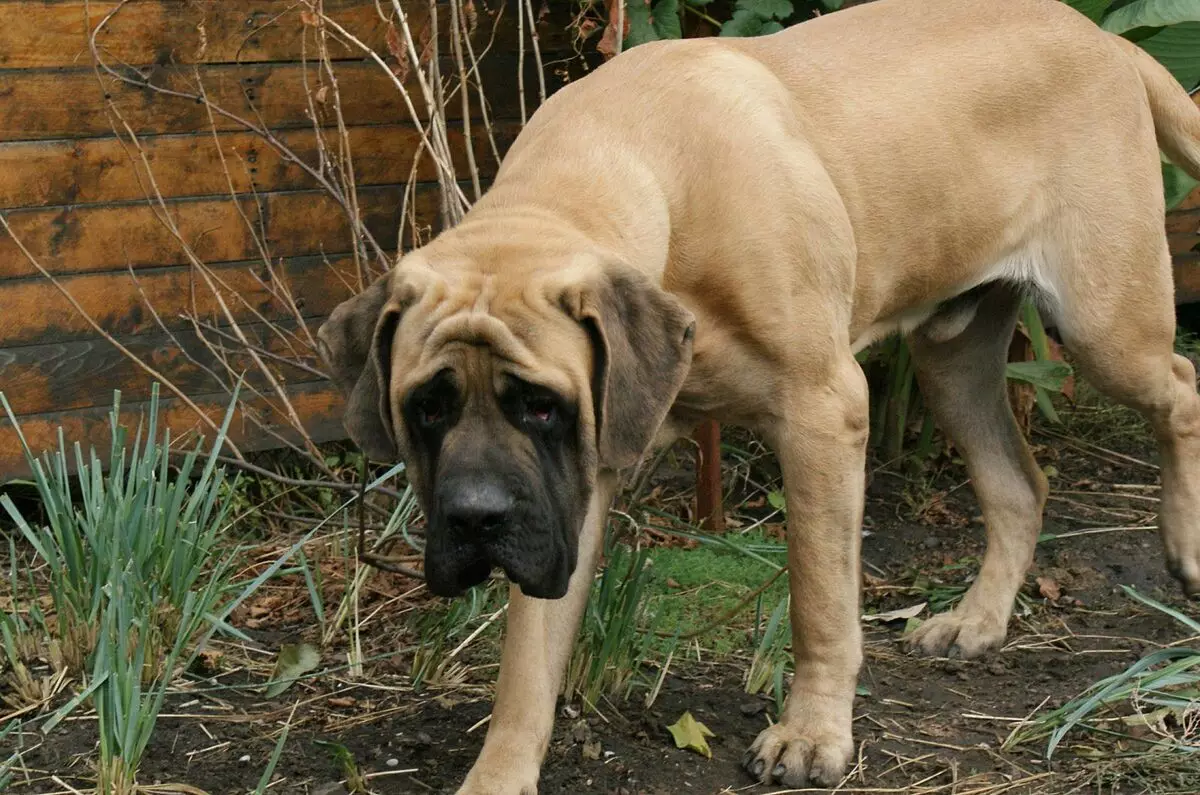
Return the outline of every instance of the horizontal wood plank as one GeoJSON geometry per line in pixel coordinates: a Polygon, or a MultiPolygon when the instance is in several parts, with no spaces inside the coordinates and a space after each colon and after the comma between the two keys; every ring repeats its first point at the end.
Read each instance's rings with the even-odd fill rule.
{"type": "Polygon", "coordinates": [[[1200,208],[1193,210],[1182,210],[1168,213],[1166,217],[1166,231],[1170,234],[1200,234],[1200,208]]]}
{"type": "MultiPolygon", "coordinates": [[[[292,0],[139,0],[121,7],[105,24],[96,38],[106,62],[134,65],[216,63],[249,63],[311,59],[317,51],[315,28],[302,17],[305,6],[292,0]]],[[[88,36],[118,5],[110,0],[67,0],[53,3],[40,0],[0,0],[0,68],[68,67],[91,64],[88,36]]],[[[378,12],[375,0],[323,0],[327,15],[372,49],[385,55],[387,24],[378,12]]],[[[516,5],[478,3],[472,43],[478,54],[496,31],[495,48],[510,49],[517,47],[516,5]]],[[[568,14],[558,8],[556,15],[541,15],[537,29],[540,46],[549,51],[566,50],[569,45],[568,14]]],[[[427,2],[407,0],[403,4],[414,36],[420,37],[430,21],[427,2]]],[[[328,45],[331,59],[361,58],[361,49],[330,36],[328,45]]],[[[439,9],[439,29],[442,48],[449,46],[449,9],[444,3],[439,9]]],[[[390,3],[384,2],[385,11],[391,16],[390,3]]]]}
{"type": "MultiPolygon", "coordinates": [[[[151,68],[147,77],[128,69],[127,78],[186,96],[172,96],[107,75],[99,77],[90,69],[55,71],[0,70],[0,141],[109,136],[122,126],[111,115],[104,96],[108,96],[125,121],[136,134],[192,133],[245,130],[245,120],[274,129],[311,127],[308,95],[325,100],[314,102],[320,125],[336,124],[333,100],[316,66],[288,63],[151,68]],[[214,104],[243,121],[217,115],[210,120],[206,106],[195,99],[202,92],[214,104]]],[[[411,117],[390,75],[374,63],[355,61],[337,64],[336,73],[342,113],[348,125],[410,123],[411,117]]],[[[493,53],[481,62],[480,79],[486,89],[492,118],[518,118],[517,58],[493,53]]],[[[411,75],[404,83],[421,118],[426,116],[416,77],[411,75]]],[[[447,117],[454,119],[461,117],[461,102],[448,102],[447,117]]],[[[477,92],[469,92],[473,117],[479,114],[477,92]]],[[[555,88],[562,84],[563,76],[547,75],[547,82],[555,88]]],[[[530,59],[524,67],[530,82],[537,73],[530,59]]]]}
{"type": "MultiPolygon", "coordinates": [[[[57,448],[57,432],[61,426],[68,448],[78,440],[85,452],[93,446],[101,458],[106,458],[111,441],[109,418],[112,396],[104,405],[87,409],[18,417],[20,428],[35,456],[57,448]]],[[[292,385],[288,391],[291,404],[303,421],[307,433],[317,443],[346,438],[341,419],[342,397],[327,380],[292,385]]],[[[216,433],[184,403],[163,390],[159,418],[160,427],[169,427],[178,449],[191,449],[199,434],[210,441],[216,433]]],[[[16,430],[7,418],[0,416],[0,482],[29,474],[16,430]]],[[[281,446],[280,442],[239,411],[231,424],[229,438],[245,452],[281,446]]],[[[277,401],[249,398],[244,403],[278,435],[294,443],[301,439],[287,421],[277,401]]],[[[193,401],[218,427],[229,405],[228,394],[191,396],[193,401]]],[[[148,403],[133,403],[122,400],[119,422],[132,430],[148,415],[148,403]]]]}
{"type": "MultiPolygon", "coordinates": [[[[334,199],[322,191],[298,191],[239,198],[174,199],[166,201],[166,208],[180,234],[200,260],[207,263],[259,259],[261,254],[255,238],[264,239],[271,258],[353,251],[352,237],[346,213],[334,199]]],[[[189,260],[179,241],[157,214],[160,208],[141,202],[117,205],[97,205],[11,211],[6,215],[13,234],[50,273],[74,273],[187,264],[189,260]]],[[[360,218],[385,249],[395,249],[405,186],[362,187],[357,192],[360,218]]],[[[39,271],[24,257],[11,237],[0,235],[0,279],[36,276],[39,271]]],[[[438,222],[439,204],[437,184],[414,185],[413,209],[420,224],[433,226],[438,222]]]]}
{"type": "Polygon", "coordinates": [[[1173,268],[1173,275],[1175,291],[1175,304],[1180,305],[1190,303],[1200,303],[1200,254],[1182,254],[1174,257],[1173,268]]]}
{"type": "MultiPolygon", "coordinates": [[[[152,175],[157,191],[167,198],[228,194],[230,182],[235,192],[262,192],[312,189],[318,187],[314,178],[256,133],[223,133],[212,135],[181,135],[151,136],[140,140],[145,159],[125,141],[111,138],[0,143],[0,208],[135,201],[154,193],[147,178],[152,175]]],[[[401,184],[411,179],[416,158],[415,179],[420,182],[437,180],[435,161],[426,153],[418,157],[420,134],[411,124],[347,128],[347,136],[358,186],[401,184]]],[[[313,129],[279,132],[280,142],[316,171],[320,161],[321,140],[313,129]]],[[[478,169],[485,180],[494,174],[497,163],[483,126],[476,124],[471,129],[478,169]]],[[[468,175],[465,139],[461,126],[456,125],[449,130],[456,173],[468,175]]],[[[519,124],[502,121],[493,126],[497,148],[503,154],[516,134],[519,124]]],[[[322,130],[326,151],[337,152],[340,141],[336,130],[322,130]]]]}
{"type": "MultiPolygon", "coordinates": [[[[137,401],[150,399],[151,375],[124,352],[102,338],[95,338],[59,343],[0,349],[0,383],[16,414],[38,414],[99,406],[111,402],[112,390],[120,388],[124,400],[137,401]]],[[[259,390],[272,390],[271,382],[228,327],[204,332],[203,338],[188,326],[171,334],[155,333],[120,337],[119,342],[129,352],[188,395],[209,394],[231,386],[233,379],[223,361],[236,372],[245,373],[247,387],[259,390]]],[[[257,322],[239,327],[279,384],[301,383],[320,378],[325,370],[309,340],[314,337],[320,319],[311,319],[303,330],[289,320],[273,326],[257,322]]]]}
{"type": "Polygon", "coordinates": [[[1194,253],[1200,253],[1200,234],[1188,234],[1171,234],[1167,237],[1170,250],[1173,256],[1177,256],[1194,253]]]}
{"type": "MultiPolygon", "coordinates": [[[[64,276],[58,282],[81,306],[84,312],[110,335],[150,334],[161,329],[157,317],[169,330],[189,327],[189,317],[209,318],[218,323],[226,322],[221,301],[239,322],[288,319],[294,316],[287,306],[267,285],[262,264],[239,262],[211,266],[210,271],[218,297],[199,273],[189,267],[155,269],[139,274],[136,280],[121,272],[64,276]]],[[[0,340],[5,348],[97,338],[95,330],[51,282],[41,278],[0,281],[0,340]]],[[[352,292],[358,282],[352,258],[305,257],[289,260],[274,268],[275,277],[285,282],[303,317],[313,318],[326,315],[352,292]]]]}

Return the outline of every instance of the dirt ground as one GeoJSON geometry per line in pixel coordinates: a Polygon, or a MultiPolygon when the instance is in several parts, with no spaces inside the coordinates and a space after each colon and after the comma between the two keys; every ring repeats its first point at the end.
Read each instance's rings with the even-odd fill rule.
{"type": "MultiPolygon", "coordinates": [[[[1153,525],[1153,452],[1145,445],[1121,443],[1105,449],[1037,434],[1039,461],[1049,467],[1054,494],[1047,511],[1046,534],[1088,531],[1065,539],[1043,540],[1003,651],[979,662],[907,656],[898,642],[904,622],[870,623],[855,715],[859,762],[840,791],[851,793],[1195,793],[1200,768],[1124,760],[1091,735],[1070,735],[1051,763],[1043,759],[1044,739],[1003,752],[1000,747],[1016,723],[1039,708],[1058,706],[1104,676],[1120,671],[1150,651],[1185,637],[1179,623],[1132,601],[1118,587],[1127,584],[1195,615],[1165,571],[1153,525]]],[[[284,699],[267,702],[255,691],[237,688],[249,675],[236,665],[168,701],[140,775],[141,782],[183,782],[215,794],[253,791],[284,723],[292,724],[270,791],[332,795],[350,791],[331,747],[321,742],[337,742],[350,752],[370,791],[380,793],[452,793],[481,747],[494,668],[490,659],[475,660],[456,686],[414,692],[407,679],[407,651],[369,665],[360,680],[330,675],[297,684],[284,699]]],[[[541,780],[542,795],[561,793],[755,793],[795,791],[755,786],[738,766],[742,752],[775,713],[773,699],[743,692],[747,654],[715,659],[699,645],[676,659],[653,707],[644,707],[641,694],[580,717],[577,704],[562,704],[541,780]],[[665,727],[687,710],[713,730],[712,759],[675,747],[665,727]]],[[[876,468],[869,487],[864,553],[867,613],[914,604],[913,584],[922,575],[960,586],[974,569],[954,565],[981,553],[983,533],[961,463],[947,459],[936,476],[914,479],[876,468]]],[[[26,737],[26,779],[15,782],[13,792],[69,792],[85,785],[94,742],[86,719],[68,722],[45,738],[26,737]]],[[[269,626],[258,634],[264,645],[303,632],[304,627],[269,626]]]]}

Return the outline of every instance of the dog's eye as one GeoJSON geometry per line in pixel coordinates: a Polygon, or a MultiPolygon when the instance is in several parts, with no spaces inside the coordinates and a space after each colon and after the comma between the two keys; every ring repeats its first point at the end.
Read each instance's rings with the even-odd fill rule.
{"type": "Polygon", "coordinates": [[[548,425],[555,420],[557,413],[557,408],[554,400],[544,396],[529,396],[524,400],[526,414],[534,421],[543,425],[548,425]]]}
{"type": "Polygon", "coordinates": [[[436,396],[427,396],[420,400],[415,407],[418,421],[425,427],[432,427],[438,425],[446,416],[446,407],[443,400],[436,396]]]}

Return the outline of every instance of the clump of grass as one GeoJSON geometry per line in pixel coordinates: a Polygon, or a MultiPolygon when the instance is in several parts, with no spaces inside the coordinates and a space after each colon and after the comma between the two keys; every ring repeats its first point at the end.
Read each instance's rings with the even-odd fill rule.
{"type": "MultiPolygon", "coordinates": [[[[1005,741],[1004,748],[1046,738],[1046,758],[1050,759],[1068,733],[1078,729],[1117,742],[1138,742],[1146,744],[1157,754],[1167,753],[1186,754],[1190,761],[1200,748],[1200,648],[1167,647],[1148,654],[1123,671],[1101,680],[1062,706],[1037,716],[1015,729],[1005,741]]],[[[1177,620],[1194,635],[1200,635],[1200,622],[1128,586],[1121,586],[1127,595],[1177,620]]]]}
{"type": "Polygon", "coordinates": [[[414,631],[418,638],[411,666],[413,688],[457,683],[465,673],[465,668],[456,661],[457,656],[466,646],[477,639],[486,631],[495,626],[507,603],[507,590],[501,580],[491,579],[468,590],[463,596],[448,600],[442,600],[424,609],[414,624],[414,631]]]}
{"type": "MultiPolygon", "coordinates": [[[[755,694],[770,691],[774,694],[777,711],[782,712],[785,696],[784,677],[793,660],[791,652],[790,601],[790,594],[786,594],[778,601],[759,637],[745,680],[745,692],[755,694]]],[[[761,601],[755,623],[756,634],[760,625],[761,601]]]]}
{"type": "MultiPolygon", "coordinates": [[[[42,504],[46,524],[31,525],[7,495],[0,496],[0,503],[46,570],[52,612],[32,614],[44,635],[32,641],[58,651],[64,670],[82,679],[82,690],[42,725],[46,732],[89,698],[96,712],[98,733],[97,792],[118,794],[136,792],[136,774],[171,681],[188,666],[217,628],[230,630],[224,619],[286,560],[286,555],[249,583],[234,583],[241,548],[218,543],[228,523],[229,505],[218,498],[227,479],[218,461],[237,401],[237,389],[215,441],[202,460],[203,438],[172,467],[170,431],[159,434],[158,387],[153,385],[148,419],[139,422],[133,441],[119,421],[120,397],[117,392],[110,416],[112,442],[106,467],[93,450],[85,457],[78,442],[73,447],[74,477],[68,464],[68,450],[60,428],[58,449],[35,458],[3,393],[0,402],[16,428],[42,504]]],[[[30,624],[8,617],[2,625],[6,653],[11,660],[32,633],[30,624]]]]}
{"type": "Polygon", "coordinates": [[[611,541],[606,552],[607,564],[592,589],[582,622],[581,630],[566,672],[565,692],[580,699],[586,708],[594,708],[602,696],[613,695],[627,699],[637,680],[636,676],[651,658],[658,643],[655,633],[657,623],[649,609],[648,598],[654,577],[649,551],[645,549],[631,549],[623,543],[611,541]]]}

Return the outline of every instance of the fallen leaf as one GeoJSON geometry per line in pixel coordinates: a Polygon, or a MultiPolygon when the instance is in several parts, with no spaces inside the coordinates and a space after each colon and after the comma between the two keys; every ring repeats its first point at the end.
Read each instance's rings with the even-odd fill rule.
{"type": "Polygon", "coordinates": [[[863,621],[880,621],[885,622],[911,619],[919,615],[927,606],[927,602],[921,602],[910,606],[874,614],[865,614],[861,617],[863,621]]]}
{"type": "Polygon", "coordinates": [[[581,752],[583,757],[590,760],[599,760],[602,750],[601,744],[597,739],[583,744],[581,752]]]}
{"type": "Polygon", "coordinates": [[[702,723],[696,720],[689,711],[685,711],[677,722],[667,727],[671,733],[678,748],[694,751],[711,759],[712,754],[706,738],[715,737],[715,734],[702,723]]]}
{"type": "Polygon", "coordinates": [[[315,669],[320,664],[320,651],[314,646],[307,643],[285,644],[281,647],[271,679],[265,690],[265,697],[274,698],[286,691],[300,676],[315,669]]]}
{"type": "Polygon", "coordinates": [[[1041,596],[1053,602],[1058,600],[1061,596],[1061,588],[1058,583],[1053,577],[1036,577],[1036,580],[1041,596]]]}
{"type": "Polygon", "coordinates": [[[358,702],[354,697],[332,697],[327,700],[327,704],[332,707],[341,708],[348,708],[356,706],[358,702]]]}

